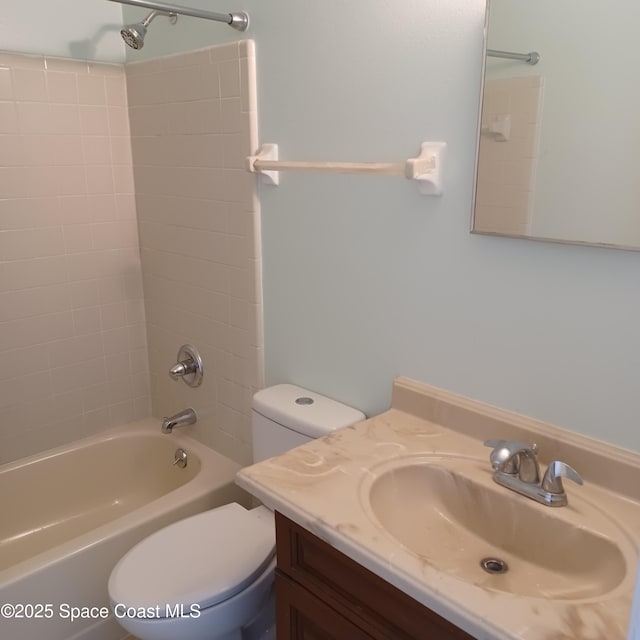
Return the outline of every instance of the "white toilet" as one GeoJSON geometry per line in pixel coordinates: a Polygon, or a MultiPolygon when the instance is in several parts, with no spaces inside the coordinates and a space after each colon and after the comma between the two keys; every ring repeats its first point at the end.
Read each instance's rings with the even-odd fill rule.
{"type": "MultiPolygon", "coordinates": [[[[129,550],[113,569],[107,586],[115,617],[123,628],[141,640],[262,640],[275,637],[274,626],[273,579],[275,564],[275,536],[272,512],[263,506],[248,510],[235,502],[184,519],[154,533],[129,550]]],[[[255,463],[336,430],[362,420],[366,417],[359,411],[328,398],[293,385],[283,384],[262,390],[254,395],[252,414],[253,452],[255,463]]]]}

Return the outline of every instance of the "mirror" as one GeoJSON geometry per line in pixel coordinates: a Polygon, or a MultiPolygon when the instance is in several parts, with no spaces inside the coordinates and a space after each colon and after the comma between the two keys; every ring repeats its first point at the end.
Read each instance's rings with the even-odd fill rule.
{"type": "Polygon", "coordinates": [[[473,232],[640,250],[640,83],[637,78],[640,67],[640,47],[636,46],[640,21],[640,3],[635,0],[613,0],[605,3],[594,0],[490,0],[486,49],[521,53],[538,52],[541,59],[535,64],[488,55],[486,59],[474,213],[472,223],[473,232]]]}

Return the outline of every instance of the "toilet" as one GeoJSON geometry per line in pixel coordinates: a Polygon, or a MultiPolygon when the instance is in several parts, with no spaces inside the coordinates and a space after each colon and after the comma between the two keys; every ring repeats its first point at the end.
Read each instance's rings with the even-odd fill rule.
{"type": "MultiPolygon", "coordinates": [[[[275,535],[273,513],[263,505],[249,510],[235,502],[184,519],[155,532],[128,551],[114,567],[108,583],[108,592],[116,619],[125,630],[140,640],[266,640],[275,637],[273,582],[275,565],[275,535]]],[[[282,384],[256,392],[252,405],[253,462],[260,461],[364,419],[362,412],[323,396],[290,384],[282,384]]]]}

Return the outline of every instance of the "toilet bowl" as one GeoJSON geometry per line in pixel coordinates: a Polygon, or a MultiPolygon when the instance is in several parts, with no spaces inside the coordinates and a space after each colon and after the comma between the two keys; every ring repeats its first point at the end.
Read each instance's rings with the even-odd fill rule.
{"type": "MultiPolygon", "coordinates": [[[[109,596],[116,619],[124,629],[141,640],[270,640],[275,638],[275,616],[273,590],[275,563],[275,533],[273,513],[263,506],[248,510],[235,502],[190,517],[172,524],[154,533],[129,550],[114,567],[108,583],[109,596]]],[[[293,385],[283,384],[260,391],[253,398],[252,421],[254,460],[259,461],[366,418],[361,412],[328,398],[293,385]]]]}

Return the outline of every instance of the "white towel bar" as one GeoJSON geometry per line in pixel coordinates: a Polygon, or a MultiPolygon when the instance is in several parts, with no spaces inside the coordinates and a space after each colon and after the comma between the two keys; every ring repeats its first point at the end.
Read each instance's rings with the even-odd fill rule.
{"type": "Polygon", "coordinates": [[[279,171],[331,173],[342,173],[366,175],[376,175],[399,176],[418,181],[419,190],[425,195],[442,195],[442,168],[443,156],[446,143],[442,142],[423,142],[421,148],[421,152],[418,157],[409,159],[402,163],[370,163],[336,162],[283,161],[278,159],[278,144],[263,144],[256,155],[247,157],[247,171],[261,174],[266,184],[279,185],[279,171]]]}

